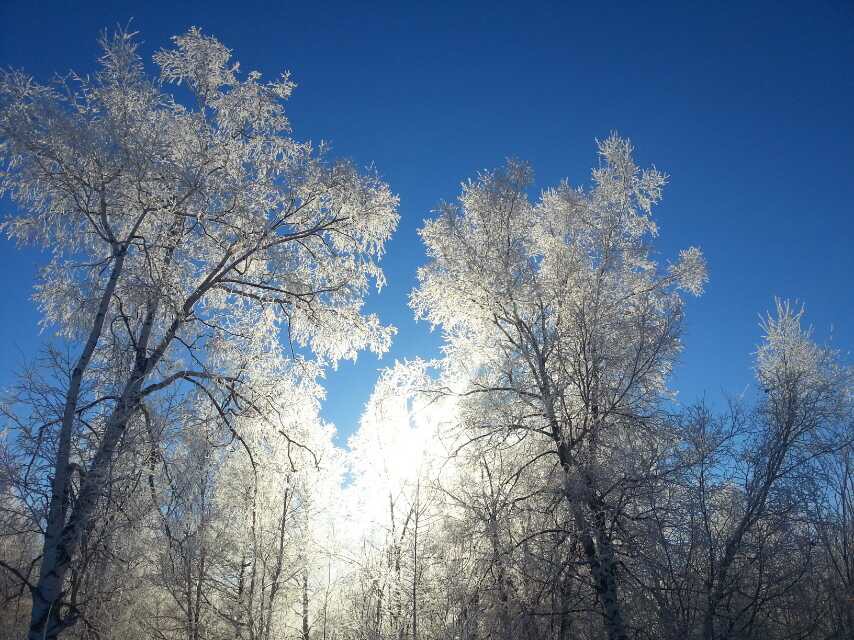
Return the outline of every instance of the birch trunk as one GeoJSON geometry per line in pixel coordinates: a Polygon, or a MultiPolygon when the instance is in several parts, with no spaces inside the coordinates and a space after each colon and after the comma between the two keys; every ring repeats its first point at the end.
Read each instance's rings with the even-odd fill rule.
{"type": "MultiPolygon", "coordinates": [[[[114,261],[111,273],[101,297],[95,318],[83,350],[73,370],[65,400],[57,450],[55,473],[51,488],[51,495],[38,581],[32,591],[33,601],[29,637],[33,640],[55,638],[66,625],[61,615],[62,597],[66,573],[79,540],[69,546],[77,532],[67,531],[67,518],[71,443],[83,377],[88,368],[100,338],[111,300],[124,265],[127,246],[114,247],[114,261]]],[[[90,479],[87,474],[84,484],[90,479]]],[[[84,490],[81,485],[81,499],[84,490]]]]}

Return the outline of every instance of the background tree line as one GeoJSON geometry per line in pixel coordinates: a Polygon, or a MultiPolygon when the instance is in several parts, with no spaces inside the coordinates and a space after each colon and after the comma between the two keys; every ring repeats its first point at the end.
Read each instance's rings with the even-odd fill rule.
{"type": "Polygon", "coordinates": [[[3,229],[18,242],[42,245],[53,255],[35,292],[47,329],[58,336],[4,397],[0,471],[0,638],[319,639],[650,639],[848,638],[854,636],[854,425],[851,368],[839,353],[815,341],[798,306],[781,300],[763,321],[755,361],[756,389],[719,406],[677,404],[669,381],[681,348],[684,296],[701,294],[707,278],[702,252],[692,246],[665,264],[655,255],[653,207],[661,198],[666,175],[636,166],[629,141],[613,135],[598,144],[600,160],[586,189],[564,182],[532,199],[532,170],[518,160],[464,183],[458,202],[442,204],[420,232],[428,255],[410,300],[414,313],[442,331],[445,345],[440,360],[399,363],[382,373],[346,451],[333,445],[334,428],[319,419],[323,369],[364,349],[385,352],[395,331],[361,310],[366,292],[385,283],[379,260],[397,221],[397,199],[381,180],[292,137],[283,106],[294,86],[287,76],[265,83],[255,71],[242,76],[223,44],[193,28],[155,55],[160,77],[149,77],[131,33],[105,35],[98,74],[60,78],[48,87],[15,70],[0,75],[0,187],[17,205],[3,229]]]}

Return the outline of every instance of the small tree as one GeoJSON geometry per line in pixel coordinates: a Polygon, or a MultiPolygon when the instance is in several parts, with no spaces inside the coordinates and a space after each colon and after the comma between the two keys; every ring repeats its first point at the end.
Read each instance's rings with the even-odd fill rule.
{"type": "MultiPolygon", "coordinates": [[[[732,462],[732,485],[726,488],[735,495],[734,514],[727,519],[731,524],[718,537],[710,533],[706,604],[703,619],[703,637],[707,640],[734,637],[736,627],[744,622],[730,610],[721,615],[722,604],[741,590],[737,567],[741,558],[749,557],[755,562],[759,555],[751,538],[772,537],[767,522],[782,521],[784,527],[794,527],[792,513],[804,513],[808,503],[817,498],[811,496],[804,502],[804,491],[815,487],[813,480],[822,475],[820,465],[829,456],[852,442],[850,397],[851,371],[841,364],[835,351],[814,343],[809,331],[801,326],[802,310],[796,310],[790,303],[777,300],[775,313],[763,320],[764,339],[756,354],[756,374],[763,396],[748,420],[750,428],[746,446],[732,462]]],[[[755,617],[754,606],[750,604],[739,609],[755,617]]],[[[817,487],[818,492],[830,492],[830,487],[817,487]]],[[[701,495],[700,502],[705,505],[709,496],[701,495]]],[[[783,534],[791,538],[794,533],[784,530],[783,534]]]]}
{"type": "Polygon", "coordinates": [[[237,414],[262,414],[280,382],[316,375],[322,363],[352,356],[361,348],[384,351],[392,332],[361,312],[362,299],[371,283],[384,283],[377,260],[397,222],[396,199],[376,176],[361,176],[349,163],[326,163],[322,152],[292,139],[282,105],[294,87],[287,75],[265,84],[257,71],[241,77],[228,49],[195,28],[175,39],[175,48],[156,53],[160,79],[148,77],[131,33],[102,38],[101,70],[92,77],[72,75],[46,87],[19,71],[4,71],[0,77],[0,192],[10,195],[19,207],[4,227],[11,238],[48,247],[55,257],[44,270],[36,295],[47,325],[76,347],[58,417],[42,427],[53,434],[54,450],[37,454],[50,460],[49,497],[43,516],[44,546],[37,583],[31,585],[33,600],[30,638],[53,638],[80,616],[65,598],[65,581],[97,509],[107,498],[108,476],[129,431],[146,406],[165,393],[180,397],[193,388],[227,422],[237,414]],[[317,360],[287,354],[278,340],[281,333],[295,346],[308,348],[317,360]],[[186,86],[189,100],[182,101],[164,89],[170,84],[186,86]]]}

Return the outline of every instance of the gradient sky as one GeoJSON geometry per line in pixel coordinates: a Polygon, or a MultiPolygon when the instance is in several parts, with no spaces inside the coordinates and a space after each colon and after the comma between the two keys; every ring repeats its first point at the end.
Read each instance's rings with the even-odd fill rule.
{"type": "MultiPolygon", "coordinates": [[[[460,181],[513,155],[531,162],[540,188],[568,177],[573,184],[587,183],[595,158],[594,140],[614,130],[633,139],[641,165],[654,164],[672,177],[656,216],[661,231],[658,247],[664,260],[691,243],[703,247],[712,276],[704,296],[689,303],[684,356],[672,382],[684,402],[742,392],[751,382],[751,356],[760,338],[757,314],[772,307],[774,295],[803,300],[817,335],[846,353],[854,346],[852,282],[854,263],[854,2],[779,3],[526,3],[188,2],[32,2],[0,0],[0,65],[24,68],[44,81],[54,72],[94,70],[99,30],[129,21],[140,34],[145,58],[194,24],[232,48],[244,71],[256,69],[271,77],[288,68],[298,85],[288,109],[296,138],[331,141],[334,154],[375,166],[401,199],[401,223],[384,260],[390,285],[369,300],[369,309],[400,329],[392,351],[380,361],[367,354],[329,374],[323,415],[338,425],[342,443],[355,427],[380,367],[406,357],[435,355],[440,339],[426,324],[414,322],[406,302],[424,255],[416,230],[439,200],[456,198],[460,181]]],[[[0,386],[10,384],[14,366],[35,354],[42,339],[30,295],[43,255],[0,239],[0,386]]]]}

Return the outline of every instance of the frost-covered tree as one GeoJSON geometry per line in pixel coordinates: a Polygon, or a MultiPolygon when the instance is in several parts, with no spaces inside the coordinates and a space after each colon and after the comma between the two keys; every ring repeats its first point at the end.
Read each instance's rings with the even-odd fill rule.
{"type": "Polygon", "coordinates": [[[738,434],[746,439],[735,458],[727,460],[726,485],[696,498],[700,507],[714,509],[708,502],[725,489],[730,505],[717,509],[720,522],[707,522],[709,563],[706,602],[703,618],[703,639],[750,637],[750,627],[762,615],[761,606],[803,579],[796,569],[799,564],[790,557],[786,567],[775,569],[769,560],[759,573],[745,569],[745,562],[758,564],[763,557],[782,554],[764,549],[776,538],[803,539],[796,547],[804,552],[808,547],[807,505],[822,498],[829,488],[821,484],[822,462],[854,441],[851,405],[851,370],[840,363],[838,353],[813,341],[811,331],[801,326],[803,311],[778,299],[775,313],[763,319],[764,338],[756,353],[755,373],[763,395],[754,411],[744,418],[748,430],[738,434]],[[734,606],[742,594],[756,593],[734,606]]]}
{"type": "Polygon", "coordinates": [[[352,356],[362,348],[384,351],[392,331],[361,311],[363,297],[371,285],[384,283],[377,260],[397,222],[396,199],[376,176],[360,174],[348,163],[326,161],[322,150],[292,139],[283,106],[294,86],[287,76],[265,83],[257,71],[241,75],[226,46],[193,28],[154,56],[160,77],[149,77],[131,33],[104,36],[100,70],[92,76],[71,75],[47,86],[16,70],[0,74],[0,190],[18,205],[3,228],[16,241],[41,245],[54,254],[35,293],[47,327],[72,343],[73,354],[60,407],[41,430],[54,449],[34,453],[43,461],[47,500],[39,517],[45,537],[37,581],[31,585],[33,602],[30,638],[52,638],[77,620],[81,612],[66,588],[69,574],[91,529],[95,513],[108,502],[111,471],[132,430],[142,430],[143,413],[168,396],[171,402],[194,391],[228,424],[237,416],[264,414],[280,385],[314,378],[324,363],[352,356]]]}
{"type": "Polygon", "coordinates": [[[351,610],[363,629],[369,629],[377,638],[418,638],[420,624],[423,635],[444,612],[437,611],[436,599],[441,590],[432,582],[435,577],[430,571],[437,545],[443,542],[434,535],[435,522],[443,510],[435,491],[435,477],[447,456],[437,435],[448,410],[447,403],[436,403],[423,391],[429,386],[426,362],[416,361],[408,364],[398,364],[382,373],[365,408],[358,431],[349,440],[349,456],[353,483],[346,491],[354,506],[349,516],[357,535],[349,541],[354,568],[349,577],[348,591],[354,603],[351,610]]]}
{"type": "Polygon", "coordinates": [[[849,444],[839,450],[824,463],[823,485],[828,489],[817,495],[815,514],[817,536],[823,551],[822,571],[819,580],[828,598],[826,608],[822,612],[828,638],[841,638],[854,635],[854,446],[849,444]]]}
{"type": "MultiPolygon", "coordinates": [[[[651,640],[704,639],[709,609],[714,606],[712,639],[844,638],[850,625],[850,445],[852,437],[851,374],[835,351],[816,345],[793,306],[782,303],[763,323],[765,335],[755,357],[758,389],[753,406],[744,397],[720,415],[699,404],[672,415],[661,411],[621,426],[638,432],[618,439],[603,438],[593,486],[608,493],[609,525],[618,566],[620,609],[632,637],[651,640]]],[[[405,618],[417,615],[420,638],[521,638],[527,640],[599,639],[609,632],[601,623],[601,597],[589,573],[590,561],[575,506],[566,496],[566,471],[552,445],[531,427],[543,419],[515,395],[484,387],[482,373],[467,359],[442,361],[436,378],[422,362],[385,371],[368,402],[357,434],[350,441],[352,483],[343,491],[354,512],[345,521],[354,535],[344,549],[354,569],[344,573],[336,628],[354,637],[414,638],[405,618]],[[420,486],[430,498],[424,513],[429,524],[415,540],[412,514],[420,486]],[[431,472],[421,479],[418,468],[427,465],[431,472]]]]}
{"type": "Polygon", "coordinates": [[[332,429],[318,420],[315,403],[304,403],[296,392],[283,399],[279,410],[288,414],[287,439],[259,418],[240,420],[239,438],[229,437],[229,428],[201,402],[196,412],[200,417],[194,428],[181,431],[181,439],[159,453],[159,462],[153,466],[149,485],[155,509],[151,519],[155,529],[149,552],[152,579],[144,606],[146,613],[139,620],[143,634],[165,639],[188,637],[271,639],[302,625],[303,583],[316,581],[323,554],[327,528],[324,516],[340,485],[343,467],[340,454],[331,444],[332,429]]]}
{"type": "Polygon", "coordinates": [[[575,189],[566,183],[544,192],[536,203],[527,198],[532,172],[518,161],[464,184],[458,204],[445,204],[421,231],[430,260],[419,272],[419,286],[411,297],[416,314],[445,330],[448,357],[471,368],[471,383],[464,393],[490,395],[490,402],[515,406],[509,421],[473,418],[474,427],[540,439],[543,453],[553,454],[563,470],[562,491],[579,534],[608,635],[613,640],[629,637],[619,596],[619,515],[624,505],[621,487],[637,482],[624,450],[645,439],[645,430],[666,390],[666,381],[680,348],[679,336],[682,317],[682,291],[699,294],[706,278],[703,258],[695,247],[682,251],[678,261],[662,269],[651,255],[650,239],[657,233],[650,209],[660,198],[666,176],[654,169],[640,170],[634,162],[630,142],[613,135],[599,145],[601,164],[594,170],[591,190],[575,189]]]}

